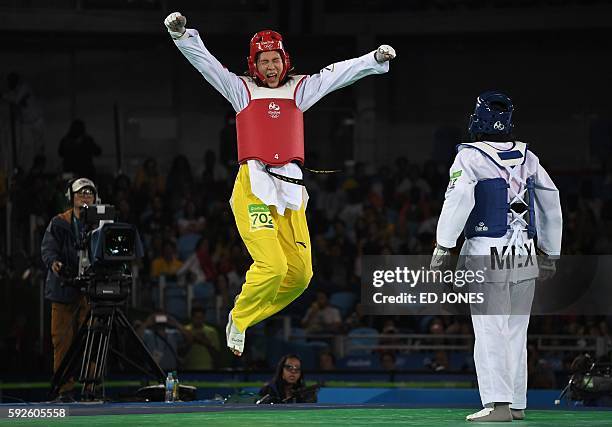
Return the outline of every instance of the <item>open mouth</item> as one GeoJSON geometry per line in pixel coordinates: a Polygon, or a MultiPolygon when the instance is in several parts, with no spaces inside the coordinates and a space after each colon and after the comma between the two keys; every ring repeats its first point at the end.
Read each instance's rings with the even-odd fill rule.
{"type": "Polygon", "coordinates": [[[273,79],[277,77],[277,73],[275,72],[271,72],[266,74],[266,78],[271,79],[273,79]]]}

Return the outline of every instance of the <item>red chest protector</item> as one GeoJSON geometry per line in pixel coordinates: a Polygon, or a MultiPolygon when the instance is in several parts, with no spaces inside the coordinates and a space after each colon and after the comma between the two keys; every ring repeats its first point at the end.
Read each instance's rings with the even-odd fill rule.
{"type": "Polygon", "coordinates": [[[282,86],[278,88],[259,87],[249,78],[241,77],[249,93],[250,100],[248,106],[237,114],[236,121],[238,148],[238,162],[242,163],[252,159],[257,159],[268,165],[277,166],[283,165],[295,160],[304,163],[304,140],[303,113],[297,107],[295,101],[295,92],[306,76],[294,76],[282,86]]]}

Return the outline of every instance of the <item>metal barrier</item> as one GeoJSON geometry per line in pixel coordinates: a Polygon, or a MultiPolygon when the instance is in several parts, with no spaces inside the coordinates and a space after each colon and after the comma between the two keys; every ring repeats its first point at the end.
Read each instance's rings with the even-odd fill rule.
{"type": "MultiPolygon", "coordinates": [[[[290,318],[284,315],[283,335],[288,342],[299,340],[326,341],[333,342],[337,357],[343,357],[353,350],[363,350],[378,351],[382,350],[408,352],[419,351],[471,351],[473,347],[474,336],[462,334],[382,334],[360,335],[352,337],[348,335],[328,334],[317,334],[295,335],[291,333],[290,318]],[[354,339],[363,340],[376,340],[376,344],[361,344],[353,345],[349,342],[354,339]],[[384,343],[388,340],[395,343],[384,343]]],[[[611,337],[572,335],[554,335],[538,334],[528,336],[528,342],[535,344],[537,350],[544,352],[592,352],[597,358],[612,352],[612,341],[611,337]],[[560,344],[559,341],[564,342],[568,344],[560,344]]]]}

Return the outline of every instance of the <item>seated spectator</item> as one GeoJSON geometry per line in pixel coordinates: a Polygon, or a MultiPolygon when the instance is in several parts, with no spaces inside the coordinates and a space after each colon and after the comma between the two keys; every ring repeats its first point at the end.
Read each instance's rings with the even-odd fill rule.
{"type": "Polygon", "coordinates": [[[130,178],[124,174],[119,174],[115,179],[113,183],[113,188],[112,193],[113,203],[117,205],[120,201],[125,200],[131,203],[134,199],[132,192],[130,178]]]}
{"type": "Polygon", "coordinates": [[[333,353],[329,351],[324,351],[319,354],[319,370],[324,371],[336,371],[336,361],[335,357],[333,353]]]}
{"type": "Polygon", "coordinates": [[[193,306],[191,312],[191,323],[185,326],[188,339],[192,344],[190,349],[186,355],[184,369],[191,370],[209,370],[215,368],[215,361],[220,350],[220,342],[218,334],[215,328],[205,323],[206,316],[206,312],[204,308],[200,306],[193,306]]]}
{"type": "Polygon", "coordinates": [[[372,316],[365,315],[364,312],[363,306],[361,303],[357,303],[353,312],[346,318],[345,323],[345,329],[348,331],[359,328],[364,327],[372,327],[373,323],[372,316]]]}
{"type": "Polygon", "coordinates": [[[381,366],[383,370],[388,371],[392,371],[396,370],[396,359],[395,355],[391,352],[385,352],[381,354],[380,361],[381,366]]]}
{"type": "Polygon", "coordinates": [[[178,276],[184,277],[187,284],[197,284],[206,282],[207,278],[202,269],[197,255],[194,251],[194,253],[188,257],[179,269],[176,274],[178,276]]]}
{"type": "Polygon", "coordinates": [[[213,282],[217,279],[218,272],[213,259],[211,255],[210,245],[210,241],[207,237],[203,237],[197,242],[196,246],[195,253],[199,261],[202,270],[207,280],[213,282]]]}
{"type": "Polygon", "coordinates": [[[117,214],[116,219],[120,222],[131,224],[136,224],[136,217],[132,209],[130,202],[126,199],[121,199],[116,202],[117,214]]]}
{"type": "Polygon", "coordinates": [[[196,204],[191,200],[187,200],[182,211],[179,211],[178,215],[177,224],[179,235],[194,234],[200,234],[204,230],[206,223],[205,218],[197,212],[196,204]]]}
{"type": "Polygon", "coordinates": [[[398,349],[402,344],[402,340],[394,336],[399,334],[399,330],[397,328],[393,319],[388,317],[384,322],[381,333],[382,333],[379,343],[382,346],[386,346],[387,350],[384,351],[388,352],[397,353],[398,349]],[[398,347],[394,349],[392,347],[398,347]]]}
{"type": "Polygon", "coordinates": [[[317,395],[318,387],[306,387],[304,376],[301,369],[301,359],[296,355],[290,354],[282,357],[277,366],[274,376],[271,381],[264,386],[258,393],[262,397],[257,403],[315,403],[317,400],[317,395]]]}
{"type": "Polygon", "coordinates": [[[139,219],[143,225],[142,230],[145,232],[153,232],[161,230],[165,225],[170,224],[166,214],[163,200],[161,196],[155,195],[148,201],[142,212],[139,219]]]}
{"type": "Polygon", "coordinates": [[[194,182],[191,165],[189,159],[183,154],[174,157],[171,167],[166,179],[166,199],[171,210],[172,211],[176,211],[180,206],[180,201],[192,190],[194,182]]]}
{"type": "Polygon", "coordinates": [[[156,158],[149,157],[144,162],[143,166],[137,171],[134,183],[136,191],[145,195],[162,194],[165,192],[165,180],[163,176],[159,174],[156,158]]]}
{"type": "Polygon", "coordinates": [[[161,276],[176,276],[182,265],[182,262],[177,257],[176,245],[171,240],[166,240],[163,244],[162,255],[156,258],[152,261],[151,272],[151,277],[157,279],[161,276]]]}
{"type": "Polygon", "coordinates": [[[222,195],[228,180],[228,172],[225,166],[218,163],[217,164],[215,151],[210,150],[206,150],[202,163],[196,173],[197,180],[201,180],[202,188],[206,189],[207,193],[211,196],[213,200],[218,200],[222,195]]]}
{"type": "Polygon", "coordinates": [[[136,328],[138,335],[142,338],[145,345],[151,353],[154,359],[164,371],[173,371],[178,369],[182,361],[180,355],[189,345],[191,336],[181,324],[171,316],[161,311],[152,314],[136,328]]]}
{"type": "MultiPolygon", "coordinates": [[[[446,351],[442,350],[438,350],[434,352],[434,357],[429,366],[429,368],[436,372],[439,372],[447,369],[449,365],[448,355],[446,351]]],[[[440,317],[436,317],[429,323],[429,331],[430,335],[445,335],[445,327],[444,323],[440,317]]],[[[444,341],[438,340],[432,340],[432,343],[436,345],[444,344],[444,341]]]]}
{"type": "Polygon", "coordinates": [[[317,294],[316,299],[306,313],[306,314],[302,320],[302,326],[310,333],[320,333],[324,332],[328,333],[332,333],[340,331],[342,323],[340,312],[337,308],[333,307],[328,304],[328,298],[325,292],[319,291],[317,294]]]}

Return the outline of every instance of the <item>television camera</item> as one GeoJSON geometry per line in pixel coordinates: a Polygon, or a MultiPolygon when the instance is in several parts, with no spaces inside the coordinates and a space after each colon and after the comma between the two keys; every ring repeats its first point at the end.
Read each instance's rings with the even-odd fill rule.
{"type": "Polygon", "coordinates": [[[88,299],[89,312],[52,379],[51,397],[57,396],[61,386],[73,375],[80,360],[80,369],[79,380],[82,384],[81,399],[86,400],[105,399],[104,378],[107,372],[108,354],[115,356],[121,366],[132,368],[161,383],[165,381],[165,374],[134,330],[126,316],[121,309],[130,293],[133,279],[131,272],[131,262],[143,256],[143,250],[137,230],[133,225],[114,222],[115,208],[111,205],[86,205],[81,208],[80,217],[85,226],[77,232],[78,269],[76,272],[63,268],[60,273],[63,285],[78,287],[88,299]],[[128,348],[132,354],[138,353],[140,359],[135,361],[128,357],[128,348]]]}
{"type": "Polygon", "coordinates": [[[111,205],[86,205],[81,208],[81,219],[85,225],[77,238],[78,263],[78,270],[75,274],[70,271],[60,272],[64,278],[64,285],[79,287],[91,301],[114,301],[119,302],[125,300],[130,292],[132,281],[130,263],[143,256],[143,250],[137,230],[133,225],[114,222],[115,214],[115,208],[111,205]]]}

